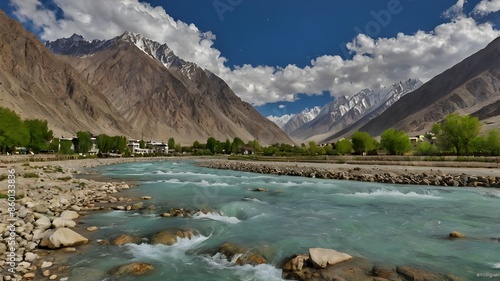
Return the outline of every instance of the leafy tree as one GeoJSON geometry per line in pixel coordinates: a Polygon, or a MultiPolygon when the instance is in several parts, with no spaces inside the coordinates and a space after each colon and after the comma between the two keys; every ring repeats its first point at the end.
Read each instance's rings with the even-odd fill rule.
{"type": "Polygon", "coordinates": [[[351,137],[352,142],[354,151],[358,154],[360,154],[368,152],[376,149],[377,147],[377,141],[367,133],[365,132],[359,132],[359,131],[354,133],[351,137]]]}
{"type": "Polygon", "coordinates": [[[100,134],[99,136],[98,134],[96,141],[96,145],[100,152],[103,153],[107,153],[111,150],[112,144],[112,142],[111,137],[105,134],[100,134]]]}
{"type": "Polygon", "coordinates": [[[487,135],[486,138],[486,144],[491,155],[496,155],[496,156],[500,155],[500,130],[490,130],[487,135]]]}
{"type": "Polygon", "coordinates": [[[182,152],[182,147],[180,143],[177,144],[176,143],[174,147],[176,152],[182,152]]]}
{"type": "Polygon", "coordinates": [[[469,116],[468,115],[462,116],[456,113],[454,113],[447,116],[442,124],[435,124],[433,127],[433,131],[436,135],[442,147],[452,147],[458,155],[463,151],[467,152],[468,151],[471,140],[478,136],[481,126],[478,118],[469,116]]]}
{"type": "Polygon", "coordinates": [[[229,154],[231,152],[232,144],[230,140],[228,139],[226,139],[224,146],[224,150],[226,154],[229,154]]]}
{"type": "Polygon", "coordinates": [[[332,146],[329,144],[328,144],[324,147],[325,149],[325,154],[328,155],[332,155],[334,154],[334,150],[332,146]]]}
{"type": "Polygon", "coordinates": [[[14,147],[19,146],[24,146],[28,144],[30,138],[29,131],[21,120],[21,119],[15,112],[11,110],[6,108],[0,107],[0,148],[2,153],[6,153],[8,150],[12,151],[14,147]]]}
{"type": "Polygon", "coordinates": [[[257,139],[252,140],[254,141],[249,141],[248,144],[250,146],[253,148],[255,152],[259,152],[263,150],[262,149],[260,143],[257,139]]]}
{"type": "Polygon", "coordinates": [[[168,144],[169,148],[170,148],[174,149],[176,144],[174,138],[169,138],[168,140],[168,144]]]}
{"type": "Polygon", "coordinates": [[[351,154],[353,149],[353,145],[351,141],[348,139],[344,138],[336,142],[336,151],[340,154],[342,155],[351,154]]]}
{"type": "MultiPolygon", "coordinates": [[[[146,142],[144,140],[140,140],[139,142],[139,146],[141,149],[145,149],[146,147],[146,142]]],[[[174,148],[172,147],[168,146],[170,147],[168,148],[174,148]]]]}
{"type": "Polygon", "coordinates": [[[322,150],[321,147],[319,147],[315,141],[309,141],[309,143],[308,150],[310,155],[315,155],[322,154],[322,150]]]}
{"type": "Polygon", "coordinates": [[[59,152],[63,154],[70,154],[74,151],[71,150],[72,142],[68,140],[64,140],[60,141],[60,147],[59,152]]]}
{"type": "Polygon", "coordinates": [[[215,154],[216,151],[217,141],[215,138],[211,137],[207,139],[206,148],[207,149],[212,153],[210,154],[215,154]]]}
{"type": "Polygon", "coordinates": [[[93,144],[91,138],[91,134],[88,132],[84,131],[80,131],[78,132],[77,133],[77,140],[78,138],[77,144],[75,148],[77,152],[82,153],[88,153],[92,148],[93,144]]]}
{"type": "Polygon", "coordinates": [[[50,142],[48,146],[48,150],[51,150],[55,152],[59,152],[59,138],[53,138],[50,142]]]}
{"type": "Polygon", "coordinates": [[[231,150],[233,153],[237,153],[239,150],[241,146],[245,144],[244,141],[237,137],[235,137],[231,145],[231,150]]]}
{"type": "Polygon", "coordinates": [[[193,149],[203,149],[206,147],[198,141],[195,141],[193,144],[193,149]]]}
{"type": "Polygon", "coordinates": [[[276,155],[279,153],[279,149],[276,147],[272,146],[268,146],[263,149],[263,155],[267,156],[271,156],[276,155]]]}
{"type": "Polygon", "coordinates": [[[33,119],[31,120],[25,120],[24,123],[25,127],[28,129],[30,137],[29,138],[29,143],[26,145],[35,152],[38,153],[40,150],[47,149],[49,141],[53,139],[53,133],[51,129],[49,131],[47,121],[43,121],[38,119],[33,119]]]}
{"type": "Polygon", "coordinates": [[[381,136],[381,146],[386,150],[392,155],[402,155],[405,153],[410,151],[412,147],[410,140],[407,134],[403,131],[399,130],[395,130],[391,128],[383,132],[381,136]]]}
{"type": "Polygon", "coordinates": [[[428,142],[424,141],[425,142],[420,142],[417,146],[417,153],[420,155],[433,155],[438,153],[439,151],[439,149],[434,145],[428,142]]]}

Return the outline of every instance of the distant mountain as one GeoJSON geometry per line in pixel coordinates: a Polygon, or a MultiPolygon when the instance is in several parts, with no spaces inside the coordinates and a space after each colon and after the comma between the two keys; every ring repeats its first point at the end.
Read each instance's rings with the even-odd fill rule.
{"type": "Polygon", "coordinates": [[[291,132],[290,135],[295,138],[301,140],[307,140],[312,139],[318,141],[327,136],[343,130],[374,111],[380,112],[386,109],[396,101],[406,94],[416,89],[423,84],[420,80],[410,79],[404,82],[400,82],[395,84],[390,87],[383,87],[374,90],[368,89],[364,89],[352,97],[342,96],[329,103],[322,107],[316,118],[291,132]]]}
{"type": "Polygon", "coordinates": [[[446,115],[456,112],[462,114],[476,114],[480,119],[491,118],[499,115],[498,107],[500,98],[500,37],[491,42],[488,46],[432,79],[417,90],[403,97],[379,116],[359,129],[375,136],[379,135],[388,128],[394,128],[403,130],[411,134],[421,133],[431,129],[433,124],[442,120],[446,115]]]}
{"type": "Polygon", "coordinates": [[[222,140],[238,136],[245,141],[259,139],[262,144],[270,144],[278,142],[293,143],[291,139],[276,125],[261,115],[249,104],[238,98],[226,83],[214,74],[176,56],[168,46],[148,39],[139,34],[127,33],[109,40],[100,40],[86,41],[80,36],[76,35],[46,43],[47,47],[73,66],[88,82],[98,88],[118,111],[134,128],[138,128],[145,137],[162,140],[172,137],[185,144],[190,144],[195,140],[203,141],[212,136],[222,140]]]}
{"type": "Polygon", "coordinates": [[[317,117],[321,110],[321,107],[317,106],[316,106],[311,109],[307,108],[300,113],[295,115],[282,127],[285,132],[289,134],[309,122],[313,120],[317,117]]]}
{"type": "Polygon", "coordinates": [[[271,121],[277,125],[279,127],[283,129],[283,128],[289,120],[295,116],[295,114],[284,114],[286,115],[278,116],[272,116],[274,115],[267,116],[267,119],[271,121]]]}
{"type": "Polygon", "coordinates": [[[0,9],[0,97],[1,105],[15,111],[23,118],[29,119],[33,118],[47,120],[56,137],[63,135],[70,136],[81,130],[87,130],[92,133],[106,133],[111,135],[124,134],[128,136],[137,135],[137,133],[97,88],[87,83],[72,66],[64,62],[51,53],[34,35],[25,30],[21,24],[9,18],[4,12],[0,9]]]}

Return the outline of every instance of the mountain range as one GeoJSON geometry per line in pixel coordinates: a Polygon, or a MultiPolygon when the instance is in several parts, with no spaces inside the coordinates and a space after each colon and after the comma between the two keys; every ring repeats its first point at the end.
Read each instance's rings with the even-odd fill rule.
{"type": "Polygon", "coordinates": [[[273,123],[265,118],[250,105],[238,98],[225,82],[214,74],[176,56],[166,44],[159,44],[138,34],[126,33],[109,40],[96,40],[88,41],[77,35],[42,44],[35,36],[24,29],[21,24],[9,18],[4,12],[0,10],[0,101],[24,118],[46,119],[56,135],[73,135],[80,130],[87,130],[94,134],[104,133],[124,135],[128,137],[162,140],[172,137],[184,144],[192,144],[194,140],[204,141],[209,137],[220,139],[239,137],[245,141],[257,139],[263,144],[282,143],[293,143],[292,139],[273,123]]]}
{"type": "Polygon", "coordinates": [[[430,130],[433,124],[440,121],[450,113],[469,114],[476,116],[486,124],[491,123],[492,127],[500,128],[498,120],[500,93],[500,36],[483,49],[430,80],[417,90],[401,98],[385,111],[365,125],[360,127],[360,130],[365,131],[373,135],[379,135],[387,128],[399,129],[411,134],[419,134],[430,130]]]}
{"type": "MultiPolygon", "coordinates": [[[[420,80],[410,79],[404,82],[400,82],[395,84],[390,87],[381,87],[375,90],[369,89],[364,89],[358,93],[350,97],[346,96],[341,96],[335,99],[331,102],[321,107],[316,107],[312,110],[306,110],[287,119],[289,120],[280,126],[286,132],[293,137],[300,141],[309,140],[321,141],[325,137],[329,136],[332,132],[338,132],[348,128],[366,116],[371,115],[373,117],[379,114],[389,107],[404,95],[417,89],[423,84],[420,80]]],[[[284,121],[274,117],[273,121],[284,121]]]]}

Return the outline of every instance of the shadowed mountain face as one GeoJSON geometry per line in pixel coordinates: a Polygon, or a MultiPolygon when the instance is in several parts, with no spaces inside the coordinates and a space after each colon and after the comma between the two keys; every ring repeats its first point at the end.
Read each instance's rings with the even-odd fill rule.
{"type": "Polygon", "coordinates": [[[130,126],[98,89],[88,84],[72,67],[55,56],[32,34],[28,32],[17,22],[9,18],[4,12],[0,10],[0,95],[1,105],[15,111],[23,118],[30,119],[34,118],[46,120],[57,137],[61,135],[72,135],[81,130],[87,130],[93,133],[124,134],[130,135],[134,133],[130,126]]]}
{"type": "Polygon", "coordinates": [[[447,115],[454,112],[462,114],[471,114],[475,112],[480,119],[489,118],[499,113],[493,109],[500,99],[500,38],[497,38],[485,48],[429,81],[417,90],[403,97],[383,113],[359,129],[375,136],[379,135],[385,130],[392,127],[403,130],[409,133],[421,133],[431,129],[433,124],[441,120],[447,115]]]}
{"type": "Polygon", "coordinates": [[[120,36],[107,41],[85,41],[80,37],[75,35],[67,39],[61,39],[47,43],[48,48],[58,54],[67,55],[60,58],[71,64],[88,82],[99,89],[126,120],[135,128],[149,138],[166,140],[169,136],[188,145],[195,140],[203,141],[212,136],[218,139],[231,139],[237,136],[246,141],[256,139],[265,145],[279,142],[292,143],[291,139],[273,123],[262,116],[249,104],[240,100],[223,80],[208,71],[202,69],[195,64],[178,58],[167,46],[147,39],[137,34],[125,33],[120,36]]]}

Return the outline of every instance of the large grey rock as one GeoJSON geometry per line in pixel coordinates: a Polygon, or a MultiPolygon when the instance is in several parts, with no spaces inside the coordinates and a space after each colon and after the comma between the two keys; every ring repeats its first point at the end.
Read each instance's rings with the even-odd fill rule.
{"type": "Polygon", "coordinates": [[[320,248],[309,248],[309,256],[314,266],[320,268],[325,268],[330,265],[334,265],[338,263],[352,259],[352,256],[348,255],[348,254],[336,251],[336,250],[320,248]]]}
{"type": "Polygon", "coordinates": [[[41,216],[40,218],[35,221],[35,226],[39,229],[46,229],[50,228],[52,224],[49,218],[45,216],[41,216]]]}
{"type": "Polygon", "coordinates": [[[66,210],[61,213],[60,218],[72,220],[77,219],[79,217],[78,213],[74,211],[66,210]]]}
{"type": "Polygon", "coordinates": [[[76,226],[76,224],[73,220],[60,218],[55,218],[52,223],[52,225],[56,228],[60,228],[65,227],[72,228],[76,226]]]}
{"type": "Polygon", "coordinates": [[[72,230],[68,228],[60,228],[56,230],[48,232],[45,236],[40,243],[40,246],[45,247],[52,249],[57,249],[63,247],[71,247],[81,245],[87,243],[88,239],[84,237],[72,230]]]}

